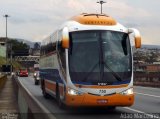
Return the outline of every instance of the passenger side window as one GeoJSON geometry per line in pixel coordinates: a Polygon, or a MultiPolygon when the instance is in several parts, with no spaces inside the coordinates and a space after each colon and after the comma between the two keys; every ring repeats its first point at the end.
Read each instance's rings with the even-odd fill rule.
{"type": "Polygon", "coordinates": [[[66,70],[66,62],[65,58],[66,58],[65,54],[65,50],[66,49],[62,48],[60,40],[61,36],[61,32],[59,32],[58,37],[58,43],[57,41],[58,48],[57,46],[58,50],[57,48],[59,56],[62,64],[62,66],[65,72],[66,70]]]}

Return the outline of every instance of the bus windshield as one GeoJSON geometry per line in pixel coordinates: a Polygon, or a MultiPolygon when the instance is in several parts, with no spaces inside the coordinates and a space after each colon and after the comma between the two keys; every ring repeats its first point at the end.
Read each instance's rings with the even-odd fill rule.
{"type": "Polygon", "coordinates": [[[129,37],[127,33],[112,31],[108,31],[104,30],[100,31],[90,30],[92,31],[82,31],[72,32],[68,35],[70,35],[70,41],[71,46],[69,49],[69,71],[71,79],[73,83],[82,84],[97,85],[101,83],[104,83],[108,85],[112,85],[117,83],[120,84],[129,83],[131,79],[132,69],[132,65],[131,48],[129,40],[129,37]]]}

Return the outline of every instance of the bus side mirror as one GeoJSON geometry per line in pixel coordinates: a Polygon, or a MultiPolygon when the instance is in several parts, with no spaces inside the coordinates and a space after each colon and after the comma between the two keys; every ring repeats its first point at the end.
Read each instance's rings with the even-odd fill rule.
{"type": "Polygon", "coordinates": [[[69,47],[69,32],[67,27],[64,27],[62,31],[62,38],[61,45],[62,43],[62,48],[68,49],[69,47]]]}
{"type": "Polygon", "coordinates": [[[140,33],[137,29],[131,28],[128,29],[130,35],[132,32],[134,35],[135,44],[135,48],[141,48],[141,37],[140,33]]]}

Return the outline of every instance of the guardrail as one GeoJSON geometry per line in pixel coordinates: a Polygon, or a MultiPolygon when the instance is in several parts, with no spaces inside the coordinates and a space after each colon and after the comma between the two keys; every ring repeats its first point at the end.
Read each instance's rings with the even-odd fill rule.
{"type": "Polygon", "coordinates": [[[41,102],[36,99],[35,96],[30,93],[20,81],[19,81],[17,76],[15,77],[15,76],[11,78],[13,79],[15,83],[14,82],[15,87],[16,95],[18,102],[19,111],[20,115],[19,115],[21,119],[57,119],[50,113],[51,112],[47,110],[41,103],[41,102]]]}
{"type": "Polygon", "coordinates": [[[152,87],[160,88],[160,81],[156,82],[150,82],[140,81],[136,81],[135,80],[134,85],[139,86],[152,87]]]}
{"type": "Polygon", "coordinates": [[[7,75],[1,75],[0,78],[0,91],[2,89],[7,79],[7,75]]]}

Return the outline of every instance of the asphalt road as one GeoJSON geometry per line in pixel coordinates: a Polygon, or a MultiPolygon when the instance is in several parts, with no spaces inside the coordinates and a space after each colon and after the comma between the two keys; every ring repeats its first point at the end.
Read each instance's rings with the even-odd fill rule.
{"type": "Polygon", "coordinates": [[[118,107],[114,110],[110,110],[106,108],[88,108],[84,107],[78,108],[68,108],[65,110],[60,109],[55,99],[51,98],[49,99],[45,99],[42,94],[42,92],[39,86],[34,85],[34,79],[31,77],[18,77],[18,79],[35,97],[45,108],[47,108],[49,112],[54,115],[57,119],[115,119],[119,118],[128,119],[138,118],[151,119],[159,119],[160,117],[160,89],[156,88],[142,87],[136,86],[134,87],[135,97],[135,102],[133,106],[129,107],[118,107]]]}

